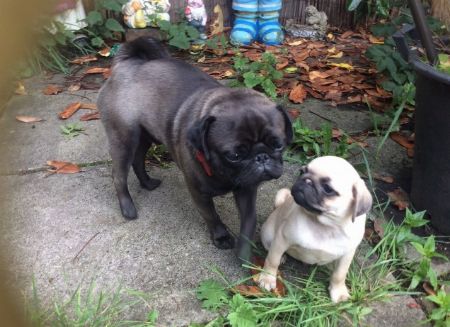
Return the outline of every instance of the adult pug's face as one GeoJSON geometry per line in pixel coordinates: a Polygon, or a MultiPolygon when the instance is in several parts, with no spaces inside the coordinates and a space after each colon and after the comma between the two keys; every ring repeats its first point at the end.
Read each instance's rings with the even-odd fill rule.
{"type": "Polygon", "coordinates": [[[254,107],[245,107],[240,110],[234,110],[229,113],[223,111],[223,115],[216,116],[216,120],[211,124],[207,139],[213,170],[224,178],[230,181],[236,187],[243,187],[256,184],[262,181],[279,178],[283,170],[282,151],[292,140],[292,127],[289,119],[283,109],[270,103],[254,107]]]}

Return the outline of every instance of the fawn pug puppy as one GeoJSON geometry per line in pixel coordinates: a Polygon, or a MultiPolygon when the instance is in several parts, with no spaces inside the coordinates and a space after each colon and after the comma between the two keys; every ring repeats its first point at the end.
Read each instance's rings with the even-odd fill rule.
{"type": "Polygon", "coordinates": [[[250,242],[253,238],[256,225],[255,203],[258,185],[262,182],[280,177],[283,170],[282,152],[292,138],[292,128],[290,120],[285,111],[259,92],[247,89],[232,89],[224,86],[200,70],[184,62],[171,58],[158,41],[146,38],[139,38],[122,46],[115,59],[111,76],[103,86],[98,97],[98,106],[108,139],[112,161],[112,175],[122,214],[127,219],[136,219],[137,211],[128,190],[127,178],[131,165],[143,189],[152,190],[159,186],[160,181],[149,176],[145,170],[144,159],[151,144],[164,144],[183,174],[192,199],[209,228],[212,240],[216,247],[224,249],[234,248],[234,240],[217,213],[212,198],[233,191],[241,222],[240,235],[238,241],[238,257],[245,261],[249,261],[251,250],[250,242]]]}
{"type": "Polygon", "coordinates": [[[270,290],[276,288],[276,275],[282,256],[286,252],[291,256],[305,263],[322,265],[334,262],[335,266],[331,276],[329,288],[330,296],[333,302],[346,301],[349,297],[349,293],[345,283],[346,276],[357,247],[361,242],[365,229],[366,213],[370,210],[372,203],[372,197],[364,182],[351,164],[342,158],[331,156],[323,156],[315,159],[301,169],[301,175],[294,184],[291,191],[284,189],[279,190],[276,196],[275,203],[276,208],[264,224],[261,231],[262,242],[268,252],[263,271],[259,276],[259,285],[263,288],[270,290]]]}

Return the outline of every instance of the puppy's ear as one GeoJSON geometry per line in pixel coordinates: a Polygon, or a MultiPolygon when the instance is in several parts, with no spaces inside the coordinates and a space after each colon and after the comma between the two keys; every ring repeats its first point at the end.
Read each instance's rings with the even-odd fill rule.
{"type": "Polygon", "coordinates": [[[360,179],[352,186],[353,200],[352,222],[354,222],[356,217],[366,213],[371,209],[372,203],[372,197],[366,185],[362,179],[360,179]]]}
{"type": "Polygon", "coordinates": [[[210,158],[207,141],[207,137],[210,125],[217,119],[213,116],[207,116],[194,123],[192,127],[188,130],[188,139],[194,148],[202,152],[207,160],[211,159],[210,158]]]}
{"type": "Polygon", "coordinates": [[[285,110],[281,105],[277,105],[277,109],[282,115],[284,120],[285,128],[286,142],[288,146],[292,141],[293,137],[293,133],[292,124],[291,120],[289,116],[285,110]]]}

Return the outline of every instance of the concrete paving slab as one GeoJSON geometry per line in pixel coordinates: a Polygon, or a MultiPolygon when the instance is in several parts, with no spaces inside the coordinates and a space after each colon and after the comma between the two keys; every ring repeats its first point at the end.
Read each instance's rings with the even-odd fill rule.
{"type": "Polygon", "coordinates": [[[45,95],[39,92],[32,95],[14,96],[9,102],[3,114],[0,118],[0,150],[3,155],[0,158],[1,173],[41,167],[49,160],[69,161],[78,163],[99,161],[109,159],[108,148],[105,133],[99,120],[80,122],[79,117],[90,110],[80,110],[72,117],[64,121],[58,118],[57,114],[63,110],[69,104],[75,102],[95,102],[97,93],[82,91],[86,99],[73,94],[64,93],[56,95],[45,95]],[[86,133],[70,139],[64,137],[60,130],[60,126],[68,123],[77,123],[84,128],[86,133]],[[38,117],[45,120],[33,124],[19,122],[14,118],[18,115],[25,115],[38,117]]]}
{"type": "MultiPolygon", "coordinates": [[[[1,192],[0,203],[7,204],[1,211],[5,217],[1,221],[2,241],[10,248],[5,257],[9,272],[14,272],[12,283],[29,290],[33,276],[36,280],[38,289],[44,292],[44,298],[50,299],[49,293],[64,294],[84,282],[94,281],[99,288],[114,288],[119,284],[155,295],[155,307],[160,313],[160,326],[181,326],[193,321],[205,321],[211,314],[202,310],[192,291],[201,281],[216,276],[211,268],[216,267],[234,281],[244,276],[232,250],[219,250],[213,246],[206,227],[191,202],[180,172],[175,168],[166,169],[152,168],[153,176],[164,180],[159,188],[151,192],[141,190],[134,175],[130,179],[130,189],[139,212],[139,219],[127,223],[121,216],[111,179],[109,166],[88,169],[77,175],[53,175],[45,178],[45,173],[38,173],[21,176],[1,176],[0,182],[5,192],[1,192]]],[[[258,218],[263,222],[271,211],[276,190],[282,186],[291,184],[291,174],[285,174],[283,178],[261,185],[258,201],[258,218]]],[[[217,198],[217,208],[223,219],[233,232],[238,233],[238,220],[232,196],[217,198]]]]}

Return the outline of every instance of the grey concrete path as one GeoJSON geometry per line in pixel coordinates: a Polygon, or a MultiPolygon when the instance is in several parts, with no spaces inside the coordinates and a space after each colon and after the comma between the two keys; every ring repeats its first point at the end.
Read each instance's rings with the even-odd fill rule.
{"type": "MultiPolygon", "coordinates": [[[[95,102],[96,91],[81,91],[50,96],[40,93],[44,86],[55,81],[41,77],[27,81],[26,85],[29,95],[13,97],[0,118],[0,202],[1,206],[0,233],[5,263],[2,267],[9,272],[9,283],[29,292],[33,277],[46,302],[71,292],[78,286],[94,281],[99,289],[113,289],[119,285],[152,294],[151,308],[159,311],[158,326],[181,326],[210,319],[212,314],[202,309],[193,292],[200,282],[210,277],[217,277],[211,268],[216,267],[232,280],[242,277],[244,273],[231,250],[218,250],[211,244],[206,227],[191,202],[180,173],[174,165],[167,169],[151,167],[151,175],[164,180],[160,188],[150,192],[141,189],[134,175],[130,174],[129,186],[139,213],[139,220],[128,222],[121,217],[111,178],[110,166],[106,163],[99,163],[109,159],[105,137],[100,121],[81,122],[87,134],[68,140],[60,133],[59,126],[63,124],[56,116],[67,104],[74,101],[95,102]],[[95,164],[74,175],[48,175],[42,168],[47,160],[57,160],[95,164]],[[15,120],[15,115],[32,115],[46,120],[33,124],[24,124],[15,120]]],[[[302,118],[309,126],[320,125],[324,117],[330,119],[336,126],[353,131],[367,129],[371,122],[368,114],[350,109],[335,109],[324,103],[311,100],[300,107],[302,118]]],[[[274,196],[278,188],[292,185],[298,166],[288,164],[283,178],[260,185],[257,207],[258,221],[263,222],[271,211],[274,196]]],[[[376,167],[393,174],[405,165],[404,150],[388,139],[385,154],[379,162],[372,161],[376,167]]],[[[238,233],[238,220],[232,197],[224,196],[216,200],[219,214],[234,233],[238,233]]],[[[392,326],[398,312],[388,305],[386,310],[382,306],[374,312],[386,319],[384,324],[374,316],[372,326],[392,326]]],[[[420,309],[410,309],[401,322],[395,321],[395,326],[411,326],[425,317],[420,309]]],[[[80,111],[66,122],[78,122],[80,111]]]]}

